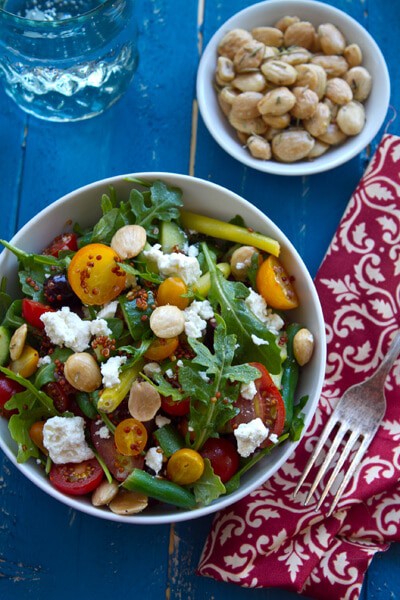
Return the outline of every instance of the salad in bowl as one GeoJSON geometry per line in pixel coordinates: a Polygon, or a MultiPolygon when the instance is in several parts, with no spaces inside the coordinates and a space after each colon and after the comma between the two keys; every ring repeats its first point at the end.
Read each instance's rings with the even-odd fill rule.
{"type": "Polygon", "coordinates": [[[281,232],[258,210],[222,187],[189,177],[164,174],[141,174],[97,182],[56,202],[25,226],[10,243],[3,240],[0,343],[0,379],[1,445],[10,458],[35,483],[70,506],[104,518],[131,522],[156,523],[193,518],[221,508],[245,495],[270,476],[284,462],[309,423],[319,397],[325,363],[323,321],[317,296],[304,264],[281,232]],[[58,232],[49,240],[48,229],[58,232]]]}

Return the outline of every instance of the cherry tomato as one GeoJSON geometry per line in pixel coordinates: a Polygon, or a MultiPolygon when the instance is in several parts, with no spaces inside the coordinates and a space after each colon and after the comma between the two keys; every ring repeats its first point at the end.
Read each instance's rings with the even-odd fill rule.
{"type": "Polygon", "coordinates": [[[43,443],[43,428],[45,423],[43,421],[40,421],[33,423],[29,430],[29,435],[32,440],[39,449],[46,455],[48,455],[48,451],[45,447],[43,443]]]}
{"type": "Polygon", "coordinates": [[[215,474],[218,475],[223,483],[229,480],[237,471],[239,467],[239,456],[234,445],[228,440],[224,438],[209,438],[204,444],[200,452],[203,457],[209,459],[215,474]]]}
{"type": "Polygon", "coordinates": [[[8,410],[4,408],[5,403],[13,396],[17,393],[22,392],[24,389],[20,384],[8,378],[0,372],[0,415],[8,419],[14,414],[18,413],[18,409],[8,410]]]}
{"type": "Polygon", "coordinates": [[[174,401],[171,396],[166,397],[161,397],[161,407],[163,411],[172,416],[183,416],[189,413],[190,409],[190,399],[188,398],[184,399],[180,401],[174,401]]]}
{"type": "Polygon", "coordinates": [[[107,428],[101,419],[90,421],[90,433],[93,444],[96,450],[104,461],[111,473],[117,481],[124,481],[134,468],[142,469],[144,464],[144,458],[142,455],[134,456],[124,456],[118,452],[114,441],[114,437],[109,431],[107,434],[107,428]]]}
{"type": "Polygon", "coordinates": [[[42,253],[46,255],[51,255],[58,258],[59,253],[63,251],[77,251],[78,247],[77,242],[77,238],[76,234],[72,233],[65,233],[56,237],[52,242],[42,253]]]}
{"type": "Polygon", "coordinates": [[[22,316],[25,321],[30,325],[38,329],[43,330],[44,328],[44,324],[40,318],[44,313],[49,312],[55,312],[52,308],[39,302],[25,298],[22,301],[22,316]]]}
{"type": "Polygon", "coordinates": [[[148,436],[146,428],[141,422],[133,418],[129,418],[120,422],[116,428],[114,435],[115,444],[119,452],[125,456],[135,456],[141,453],[145,447],[147,442],[148,436]]]}
{"type": "Polygon", "coordinates": [[[189,298],[181,296],[188,293],[188,289],[184,281],[178,277],[167,277],[160,285],[157,292],[157,302],[159,306],[168,304],[176,306],[182,310],[184,310],[189,304],[189,298]]]}
{"type": "Polygon", "coordinates": [[[193,483],[199,479],[203,473],[204,469],[204,461],[201,455],[197,452],[189,448],[183,448],[176,451],[170,458],[167,465],[167,475],[169,479],[178,484],[185,485],[193,483]]]}
{"type": "Polygon", "coordinates": [[[115,298],[124,290],[126,282],[126,273],[118,266],[119,257],[115,251],[110,247],[103,244],[96,243],[85,246],[78,250],[72,259],[68,269],[68,280],[72,289],[84,304],[93,305],[101,305],[109,302],[115,298]]]}
{"type": "MultiPolygon", "coordinates": [[[[279,436],[282,432],[284,427],[286,413],[284,402],[280,393],[273,381],[266,368],[261,363],[250,363],[250,365],[256,368],[260,371],[260,377],[254,381],[257,391],[255,396],[251,401],[240,396],[234,405],[240,409],[240,413],[230,421],[233,426],[243,423],[247,423],[258,417],[262,420],[270,432],[279,436]]],[[[267,441],[262,445],[267,445],[267,441]]]]}
{"type": "Polygon", "coordinates": [[[268,305],[276,309],[285,310],[296,308],[299,304],[297,296],[289,276],[280,262],[276,257],[270,255],[261,265],[257,272],[256,279],[256,283],[258,291],[266,301],[268,305]]]}
{"type": "Polygon", "coordinates": [[[53,464],[49,474],[50,480],[54,487],[63,493],[76,496],[88,494],[98,487],[103,478],[103,470],[98,462],[95,458],[78,463],[53,464]]]}
{"type": "Polygon", "coordinates": [[[67,392],[63,389],[62,385],[58,382],[50,382],[43,386],[43,390],[47,395],[53,399],[55,409],[59,412],[62,413],[70,409],[70,398],[67,392]]]}
{"type": "Polygon", "coordinates": [[[174,337],[168,339],[158,338],[152,342],[148,349],[143,355],[150,360],[159,362],[169,357],[175,352],[179,345],[179,341],[178,337],[174,337]]]}

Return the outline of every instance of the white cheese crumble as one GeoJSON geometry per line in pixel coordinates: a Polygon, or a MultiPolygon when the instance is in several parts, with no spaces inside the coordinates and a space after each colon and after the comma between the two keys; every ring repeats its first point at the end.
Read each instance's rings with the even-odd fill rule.
{"type": "Polygon", "coordinates": [[[172,369],[170,368],[165,371],[165,375],[169,378],[173,378],[174,377],[174,373],[172,369]]]}
{"type": "Polygon", "coordinates": [[[97,435],[102,439],[106,439],[110,438],[110,431],[107,426],[103,426],[98,430],[96,431],[95,435],[97,435]]]}
{"type": "Polygon", "coordinates": [[[48,419],[45,423],[43,429],[43,443],[49,452],[49,456],[55,464],[78,463],[93,458],[94,454],[86,442],[84,431],[84,420],[81,416],[67,417],[60,417],[56,416],[48,419]]]}
{"type": "Polygon", "coordinates": [[[162,415],[157,415],[155,418],[155,423],[158,428],[160,428],[171,423],[171,419],[168,418],[162,415]]]}
{"type": "Polygon", "coordinates": [[[150,362],[145,365],[144,364],[143,370],[144,374],[151,379],[155,374],[160,373],[161,373],[161,369],[160,365],[156,362],[150,362]]]}
{"type": "Polygon", "coordinates": [[[269,343],[268,341],[261,338],[260,338],[254,334],[251,334],[251,338],[254,344],[259,346],[262,345],[268,345],[269,343]]]}
{"type": "Polygon", "coordinates": [[[100,368],[102,376],[102,382],[105,388],[112,387],[120,383],[119,372],[120,368],[127,360],[127,356],[116,356],[110,358],[104,363],[101,364],[100,368]]]}
{"type": "Polygon", "coordinates": [[[248,423],[242,423],[234,430],[234,434],[237,441],[237,445],[238,453],[243,457],[248,457],[258,448],[263,441],[267,439],[269,431],[265,426],[261,419],[259,418],[254,419],[248,423]]]}
{"type": "Polygon", "coordinates": [[[42,365],[47,365],[51,364],[51,357],[48,355],[45,356],[40,358],[39,359],[37,365],[39,367],[44,366],[42,365]]]}
{"type": "Polygon", "coordinates": [[[183,365],[183,361],[180,359],[179,359],[176,364],[178,368],[179,367],[182,367],[183,365]]]}
{"type": "Polygon", "coordinates": [[[242,384],[240,389],[240,393],[242,397],[248,400],[252,400],[255,396],[257,393],[257,389],[254,381],[249,382],[251,383],[246,384],[242,384]]]}
{"type": "Polygon", "coordinates": [[[163,456],[162,451],[160,447],[151,447],[147,452],[144,458],[146,466],[153,470],[157,476],[162,469],[163,463],[163,456]]]}
{"type": "Polygon", "coordinates": [[[143,251],[143,255],[150,261],[155,263],[161,276],[165,277],[174,276],[178,276],[188,285],[193,284],[201,275],[201,271],[199,263],[196,257],[192,256],[187,256],[181,253],[164,254],[160,249],[162,245],[156,244],[149,250],[143,251]]]}
{"type": "Polygon", "coordinates": [[[199,375],[207,384],[210,380],[210,378],[205,371],[201,371],[200,370],[199,375]]]}
{"type": "Polygon", "coordinates": [[[185,332],[188,337],[198,338],[202,336],[207,326],[207,320],[212,318],[214,314],[211,304],[208,300],[198,301],[194,300],[183,312],[185,320],[185,332]]]}
{"type": "Polygon", "coordinates": [[[188,251],[187,252],[188,256],[193,257],[197,257],[199,254],[199,249],[196,245],[192,245],[188,247],[188,251]]]}
{"type": "Polygon", "coordinates": [[[267,306],[266,302],[262,296],[254,291],[254,290],[250,288],[250,293],[245,300],[245,303],[251,311],[260,321],[265,322],[267,319],[267,306]]]}
{"type": "Polygon", "coordinates": [[[118,301],[113,301],[106,304],[105,304],[101,310],[97,313],[97,318],[105,319],[114,317],[116,313],[118,305],[118,301]]]}
{"type": "Polygon", "coordinates": [[[90,340],[93,335],[108,335],[112,333],[104,319],[97,319],[93,321],[82,320],[76,313],[72,312],[69,307],[63,307],[58,311],[44,313],[40,318],[44,324],[46,333],[53,345],[64,346],[71,349],[76,352],[81,352],[89,347],[90,340]]]}
{"type": "Polygon", "coordinates": [[[269,440],[274,444],[278,443],[279,439],[277,435],[278,434],[272,433],[269,436],[269,440]]]}

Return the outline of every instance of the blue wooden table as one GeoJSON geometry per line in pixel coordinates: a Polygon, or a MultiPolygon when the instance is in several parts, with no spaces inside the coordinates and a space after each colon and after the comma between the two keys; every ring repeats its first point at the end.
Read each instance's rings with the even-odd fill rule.
{"type": "MultiPolygon", "coordinates": [[[[292,241],[314,276],[345,207],[384,129],[369,148],[349,163],[330,172],[310,177],[283,178],[271,176],[243,167],[217,146],[197,115],[195,100],[195,80],[200,48],[226,19],[252,2],[248,0],[169,0],[138,2],[140,41],[140,64],[134,81],[125,97],[104,115],[85,122],[69,124],[52,124],[24,115],[0,89],[0,198],[1,208],[0,235],[7,239],[39,210],[74,188],[108,176],[137,171],[168,171],[195,175],[230,188],[256,205],[277,223],[292,241]]],[[[69,509],[46,495],[23,477],[2,454],[0,461],[0,594],[1,600],[44,599],[53,600],[88,599],[105,600],[112,597],[183,600],[199,600],[229,597],[233,600],[290,599],[298,596],[279,590],[247,590],[196,576],[195,571],[211,518],[205,518],[169,526],[129,526],[96,519],[69,509]]],[[[369,30],[380,46],[388,62],[392,84],[392,107],[400,107],[400,85],[397,74],[400,49],[400,3],[396,0],[332,0],[332,4],[348,12],[369,30]]],[[[362,600],[384,600],[400,598],[400,545],[393,545],[391,549],[373,560],[363,587],[362,600]]],[[[389,126],[389,132],[400,134],[400,121],[395,119],[389,126]]],[[[387,124],[395,111],[390,109],[387,124]]]]}

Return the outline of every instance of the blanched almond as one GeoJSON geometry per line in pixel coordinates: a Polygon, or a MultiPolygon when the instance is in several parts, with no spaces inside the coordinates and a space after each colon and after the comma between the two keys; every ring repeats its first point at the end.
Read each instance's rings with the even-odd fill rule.
{"type": "Polygon", "coordinates": [[[135,381],[132,385],[130,390],[128,404],[129,413],[130,413],[132,417],[142,422],[146,422],[153,419],[161,407],[161,397],[159,393],[149,382],[145,381],[140,382],[135,381]]]}
{"type": "Polygon", "coordinates": [[[142,512],[148,505],[148,497],[137,492],[120,489],[116,497],[110,502],[109,507],[114,514],[124,515],[128,516],[142,512]]]}

